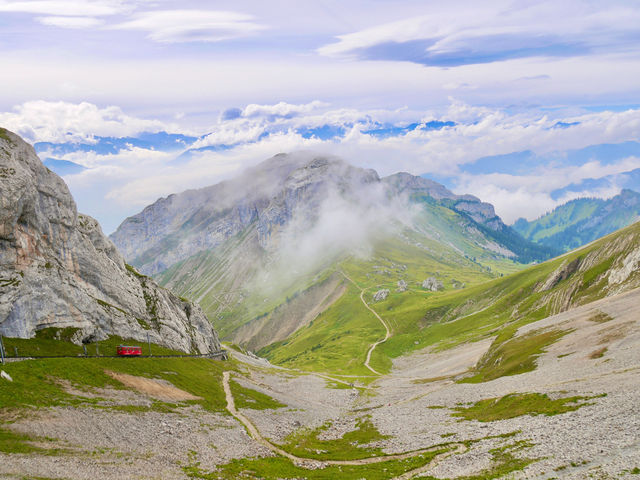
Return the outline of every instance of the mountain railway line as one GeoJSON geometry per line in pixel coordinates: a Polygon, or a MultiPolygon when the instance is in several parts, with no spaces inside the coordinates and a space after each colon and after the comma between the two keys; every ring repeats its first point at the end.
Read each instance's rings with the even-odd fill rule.
{"type": "Polygon", "coordinates": [[[170,355],[139,355],[133,356],[111,355],[50,355],[36,356],[32,355],[20,356],[5,356],[6,361],[20,360],[55,359],[60,358],[83,359],[117,358],[220,358],[224,360],[228,360],[228,351],[223,350],[209,354],[188,354],[180,355],[176,354],[170,355]]]}

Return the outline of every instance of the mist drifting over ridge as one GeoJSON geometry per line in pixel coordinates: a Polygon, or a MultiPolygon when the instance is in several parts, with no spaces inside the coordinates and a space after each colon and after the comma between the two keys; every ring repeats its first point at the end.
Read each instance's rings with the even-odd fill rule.
{"type": "MultiPolygon", "coordinates": [[[[244,289],[262,291],[268,294],[307,276],[316,274],[331,263],[348,256],[363,259],[369,258],[377,243],[385,239],[403,237],[405,231],[413,231],[420,238],[441,244],[461,255],[476,256],[469,249],[515,259],[524,252],[528,262],[532,258],[524,239],[504,225],[491,205],[471,195],[455,195],[437,182],[405,173],[399,173],[382,178],[374,170],[355,167],[335,156],[300,151],[287,154],[281,153],[250,168],[237,177],[202,189],[187,191],[160,199],[137,214],[125,220],[111,237],[132,264],[146,274],[173,278],[177,271],[186,278],[195,270],[207,270],[206,265],[216,265],[206,276],[211,285],[192,295],[199,301],[223,283],[225,292],[238,292],[244,289]],[[450,218],[441,217],[448,210],[450,218]]],[[[547,256],[541,251],[533,255],[547,256]]]]}
{"type": "MultiPolygon", "coordinates": [[[[375,171],[352,167],[337,157],[315,157],[309,164],[293,173],[287,188],[295,186],[301,188],[296,195],[298,201],[292,209],[290,218],[281,228],[271,231],[274,235],[267,244],[268,263],[257,277],[256,288],[269,291],[269,285],[280,285],[288,279],[304,277],[346,256],[367,260],[372,254],[376,243],[390,236],[400,234],[403,228],[414,228],[414,218],[419,212],[419,206],[411,203],[407,192],[394,192],[387,183],[383,182],[375,171]]],[[[310,155],[306,151],[303,156],[310,155]]]]}
{"type": "Polygon", "coordinates": [[[435,182],[406,174],[381,179],[374,170],[354,167],[337,157],[302,151],[289,154],[279,154],[247,170],[237,177],[203,189],[191,190],[161,198],[138,214],[126,219],[111,237],[134,264],[147,274],[155,274],[201,250],[218,247],[227,239],[254,224],[258,243],[270,261],[290,258],[294,265],[313,264],[316,256],[331,256],[339,252],[362,255],[370,249],[373,238],[400,231],[402,225],[411,225],[416,210],[409,200],[408,182],[412,182],[434,191],[437,198],[444,196],[479,200],[471,196],[457,197],[435,182]],[[154,258],[139,251],[142,245],[154,258]]]}

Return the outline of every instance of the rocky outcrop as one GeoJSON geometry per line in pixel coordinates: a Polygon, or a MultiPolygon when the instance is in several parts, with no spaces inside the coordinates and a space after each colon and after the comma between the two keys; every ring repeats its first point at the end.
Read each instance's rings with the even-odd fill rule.
{"type": "Polygon", "coordinates": [[[211,353],[220,349],[216,333],[199,306],[180,299],[128,265],[111,241],[103,234],[97,221],[85,215],[78,214],[75,203],[64,181],[41,163],[32,147],[15,134],[0,128],[0,333],[5,336],[26,338],[33,337],[37,331],[48,327],[76,329],[73,340],[77,342],[103,339],[111,335],[142,341],[149,337],[152,342],[187,352],[211,353]]]}
{"type": "Polygon", "coordinates": [[[608,285],[616,285],[621,284],[629,279],[629,278],[633,273],[637,273],[640,269],[640,246],[630,253],[621,261],[621,265],[617,268],[611,270],[608,277],[608,285]]]}
{"type": "Polygon", "coordinates": [[[408,286],[405,280],[401,279],[397,282],[397,292],[404,292],[407,290],[408,286]]]}
{"type": "Polygon", "coordinates": [[[387,289],[381,289],[376,292],[373,296],[373,300],[376,302],[383,301],[387,298],[391,290],[387,289]]]}
{"type": "Polygon", "coordinates": [[[493,205],[483,202],[473,196],[471,200],[466,199],[456,202],[453,207],[456,211],[463,212],[477,222],[497,231],[506,227],[500,218],[496,214],[493,205]]]}
{"type": "Polygon", "coordinates": [[[438,291],[443,290],[444,287],[442,282],[436,278],[434,277],[429,277],[422,282],[422,288],[427,290],[434,291],[438,291]]]}
{"type": "Polygon", "coordinates": [[[570,262],[564,262],[558,269],[553,272],[537,290],[537,291],[542,292],[548,291],[552,289],[561,282],[565,280],[577,272],[579,268],[582,260],[578,258],[570,262]]]}

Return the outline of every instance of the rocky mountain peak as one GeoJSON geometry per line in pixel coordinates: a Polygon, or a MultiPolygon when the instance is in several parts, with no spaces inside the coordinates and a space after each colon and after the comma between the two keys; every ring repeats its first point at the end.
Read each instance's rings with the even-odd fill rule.
{"type": "Polygon", "coordinates": [[[494,230],[501,230],[507,228],[502,221],[496,214],[494,208],[491,204],[484,202],[472,195],[456,195],[441,184],[432,180],[404,172],[400,172],[382,179],[382,180],[391,190],[397,194],[403,193],[412,194],[424,194],[438,201],[446,200],[450,202],[452,208],[469,216],[475,221],[488,227],[494,230]]]}
{"type": "MultiPolygon", "coordinates": [[[[237,177],[202,189],[190,190],[161,199],[123,222],[110,237],[129,261],[146,274],[155,275],[198,253],[218,248],[230,239],[250,230],[257,234],[255,247],[264,251],[268,256],[279,248],[279,238],[296,217],[296,229],[308,230],[326,209],[337,208],[329,200],[340,205],[338,211],[357,206],[368,215],[374,216],[387,206],[392,199],[397,200],[392,217],[396,218],[403,213],[399,209],[414,197],[427,197],[464,216],[470,222],[500,233],[508,229],[496,214],[492,206],[471,195],[456,195],[437,182],[403,172],[383,178],[374,170],[353,166],[338,157],[310,152],[296,152],[287,154],[281,153],[249,168],[237,177]]],[[[519,240],[514,232],[506,232],[515,245],[519,240]]]]}

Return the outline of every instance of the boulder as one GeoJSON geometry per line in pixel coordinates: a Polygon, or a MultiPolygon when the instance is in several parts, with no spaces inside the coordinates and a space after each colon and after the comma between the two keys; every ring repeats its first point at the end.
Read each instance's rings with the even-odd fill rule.
{"type": "Polygon", "coordinates": [[[377,302],[385,300],[388,296],[390,292],[390,290],[386,289],[382,289],[378,291],[373,295],[373,299],[376,303],[377,302]]]}
{"type": "Polygon", "coordinates": [[[427,290],[434,291],[439,291],[444,289],[443,283],[441,281],[434,277],[429,277],[422,282],[422,288],[427,290]]]}

